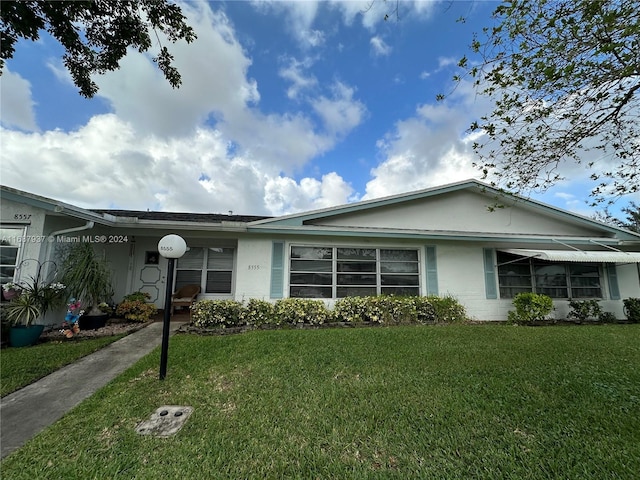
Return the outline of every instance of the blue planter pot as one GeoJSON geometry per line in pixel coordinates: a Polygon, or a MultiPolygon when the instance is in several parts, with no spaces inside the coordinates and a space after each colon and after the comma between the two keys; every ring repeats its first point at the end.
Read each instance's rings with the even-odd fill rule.
{"type": "Polygon", "coordinates": [[[20,325],[11,327],[9,334],[9,342],[12,347],[20,347],[29,346],[35,344],[44,330],[44,325],[36,325],[26,326],[20,325]]]}

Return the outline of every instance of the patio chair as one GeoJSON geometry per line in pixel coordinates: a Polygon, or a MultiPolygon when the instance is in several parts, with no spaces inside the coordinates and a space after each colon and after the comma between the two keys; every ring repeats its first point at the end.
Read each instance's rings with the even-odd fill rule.
{"type": "Polygon", "coordinates": [[[191,317],[191,311],[190,307],[195,303],[197,295],[200,293],[201,289],[200,285],[193,284],[189,284],[184,286],[179,289],[172,295],[171,300],[171,315],[173,315],[176,307],[189,307],[189,313],[191,317]]]}

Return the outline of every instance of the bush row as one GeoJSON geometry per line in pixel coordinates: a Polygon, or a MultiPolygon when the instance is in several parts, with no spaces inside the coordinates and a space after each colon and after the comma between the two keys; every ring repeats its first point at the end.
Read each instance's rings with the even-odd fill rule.
{"type": "Polygon", "coordinates": [[[349,297],[337,300],[334,309],[329,309],[322,300],[292,298],[282,299],[272,303],[266,300],[252,299],[245,304],[232,300],[201,300],[192,307],[192,322],[196,327],[227,327],[272,325],[277,326],[290,325],[318,325],[335,322],[355,324],[367,322],[392,325],[407,324],[454,323],[466,321],[466,313],[464,307],[453,297],[423,297],[369,296],[371,297],[349,297]]]}
{"type": "MultiPolygon", "coordinates": [[[[547,321],[553,308],[553,300],[547,295],[532,293],[519,293],[513,300],[514,310],[508,312],[508,323],[512,324],[527,325],[547,321]]],[[[613,322],[617,320],[613,313],[604,311],[596,298],[587,300],[571,300],[569,304],[570,310],[567,317],[579,323],[589,320],[604,322],[613,322]]],[[[640,299],[636,298],[623,299],[624,311],[629,321],[636,323],[640,321],[640,299]]]]}

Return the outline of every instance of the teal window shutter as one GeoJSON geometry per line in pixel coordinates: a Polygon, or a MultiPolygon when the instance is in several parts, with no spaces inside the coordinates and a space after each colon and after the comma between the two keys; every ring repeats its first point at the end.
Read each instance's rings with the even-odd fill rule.
{"type": "Polygon", "coordinates": [[[494,249],[483,248],[484,254],[484,267],[485,281],[486,299],[497,299],[496,270],[494,259],[494,249]]]}
{"type": "Polygon", "coordinates": [[[272,249],[271,275],[270,294],[270,298],[275,299],[283,298],[284,274],[284,242],[273,242],[272,249]]]}
{"type": "Polygon", "coordinates": [[[426,291],[427,295],[438,295],[438,280],[437,273],[436,250],[436,246],[425,246],[426,270],[426,291]]]}
{"type": "Polygon", "coordinates": [[[609,295],[611,300],[619,300],[621,297],[617,277],[616,264],[606,264],[605,268],[606,268],[607,277],[609,286],[609,295]]]}

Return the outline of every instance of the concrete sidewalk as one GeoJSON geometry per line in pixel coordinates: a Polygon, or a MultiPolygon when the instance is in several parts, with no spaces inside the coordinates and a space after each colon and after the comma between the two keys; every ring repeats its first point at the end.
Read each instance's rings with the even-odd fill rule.
{"type": "MultiPolygon", "coordinates": [[[[1,399],[0,404],[0,435],[1,457],[2,459],[21,446],[46,427],[54,423],[70,410],[94,393],[155,348],[161,344],[163,323],[157,322],[127,336],[94,353],[87,356],[1,399]]],[[[183,324],[171,322],[172,334],[183,324]]]]}

